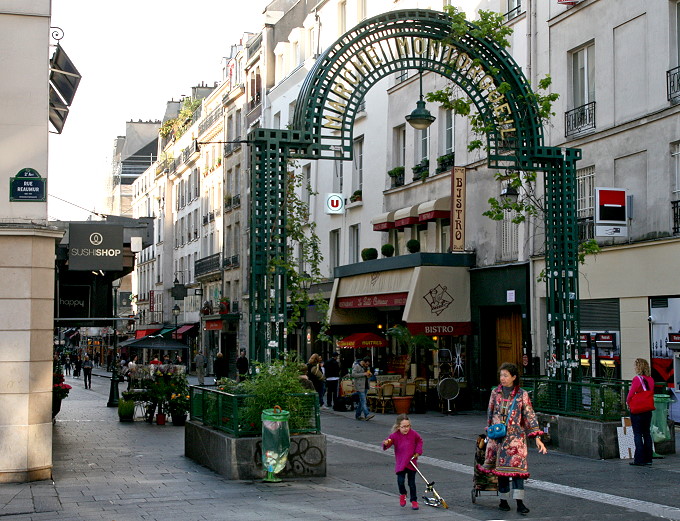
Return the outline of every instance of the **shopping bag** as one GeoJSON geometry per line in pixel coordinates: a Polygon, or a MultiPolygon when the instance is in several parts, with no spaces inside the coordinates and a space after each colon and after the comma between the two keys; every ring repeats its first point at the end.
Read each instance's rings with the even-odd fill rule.
{"type": "Polygon", "coordinates": [[[629,405],[630,412],[633,414],[639,414],[655,410],[653,392],[653,390],[646,389],[647,385],[645,379],[638,376],[643,386],[643,390],[635,394],[630,398],[629,405]]]}

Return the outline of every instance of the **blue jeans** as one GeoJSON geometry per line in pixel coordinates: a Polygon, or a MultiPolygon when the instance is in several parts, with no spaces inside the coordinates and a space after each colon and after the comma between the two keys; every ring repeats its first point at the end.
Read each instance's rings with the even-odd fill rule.
{"type": "Polygon", "coordinates": [[[361,417],[362,411],[365,417],[369,417],[370,412],[367,406],[367,391],[357,391],[359,396],[359,403],[355,410],[355,418],[358,419],[361,417]]]}
{"type": "Polygon", "coordinates": [[[630,414],[631,424],[632,424],[635,446],[634,463],[639,464],[652,463],[653,451],[650,429],[651,427],[652,411],[638,414],[630,414]]]}
{"type": "Polygon", "coordinates": [[[399,492],[402,495],[406,495],[405,479],[408,475],[408,482],[410,497],[410,501],[417,501],[417,497],[416,486],[415,481],[416,471],[408,469],[402,470],[404,471],[397,472],[397,480],[399,492]]]}
{"type": "MultiPolygon", "coordinates": [[[[498,476],[498,490],[501,499],[510,500],[510,478],[506,476],[498,476]]],[[[513,491],[512,496],[515,500],[524,500],[524,479],[513,477],[512,480],[512,487],[513,491]]]]}

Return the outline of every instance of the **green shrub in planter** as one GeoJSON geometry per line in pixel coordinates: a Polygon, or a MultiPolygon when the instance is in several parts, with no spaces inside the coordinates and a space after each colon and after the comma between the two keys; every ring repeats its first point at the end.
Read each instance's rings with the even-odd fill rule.
{"type": "Polygon", "coordinates": [[[376,248],[366,248],[361,251],[361,256],[363,261],[373,260],[378,258],[378,253],[376,248]]]}
{"type": "Polygon", "coordinates": [[[393,245],[389,243],[385,243],[387,244],[382,245],[381,250],[382,255],[385,257],[391,257],[394,255],[395,249],[393,245]]]}
{"type": "Polygon", "coordinates": [[[415,253],[420,252],[420,244],[419,240],[415,239],[410,239],[406,244],[406,246],[407,250],[411,253],[415,253]]]}
{"type": "Polygon", "coordinates": [[[133,421],[134,415],[135,405],[135,401],[131,400],[120,399],[118,403],[118,410],[119,420],[122,422],[129,421],[133,421]]]}

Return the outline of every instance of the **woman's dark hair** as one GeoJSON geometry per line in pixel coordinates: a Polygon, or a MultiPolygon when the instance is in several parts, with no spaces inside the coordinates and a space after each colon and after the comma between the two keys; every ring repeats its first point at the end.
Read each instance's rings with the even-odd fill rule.
{"type": "Polygon", "coordinates": [[[508,371],[510,375],[516,377],[514,383],[515,387],[520,385],[520,378],[518,366],[515,363],[506,362],[501,365],[499,369],[499,373],[504,370],[508,371]]]}

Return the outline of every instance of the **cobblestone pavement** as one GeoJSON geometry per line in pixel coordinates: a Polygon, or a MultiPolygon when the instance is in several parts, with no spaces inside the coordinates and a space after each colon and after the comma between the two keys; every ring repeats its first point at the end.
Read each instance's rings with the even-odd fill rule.
{"type": "MultiPolygon", "coordinates": [[[[527,504],[533,511],[527,516],[497,510],[497,497],[479,497],[474,505],[470,499],[473,442],[485,419],[479,412],[449,416],[436,413],[412,416],[413,425],[425,438],[425,453],[420,466],[452,508],[445,510],[422,506],[419,511],[399,507],[391,456],[378,448],[394,419],[394,414],[378,415],[371,422],[356,422],[351,413],[322,412],[322,427],[328,438],[328,478],[289,480],[274,485],[256,481],[229,481],[184,457],[184,427],[150,425],[144,422],[119,423],[116,409],[106,407],[111,382],[103,371],[95,370],[92,390],[84,390],[81,379],[66,378],[74,386],[55,422],[53,441],[53,481],[0,485],[0,519],[16,521],[60,520],[88,520],[131,521],[135,520],[190,521],[226,519],[251,520],[384,520],[401,518],[444,519],[459,521],[513,519],[570,520],[619,520],[680,519],[680,497],[678,493],[680,457],[674,455],[658,461],[651,468],[635,468],[620,460],[595,461],[552,452],[543,457],[532,451],[529,459],[533,479],[527,483],[527,504]]],[[[421,494],[425,484],[418,478],[418,490],[421,494]]]]}

